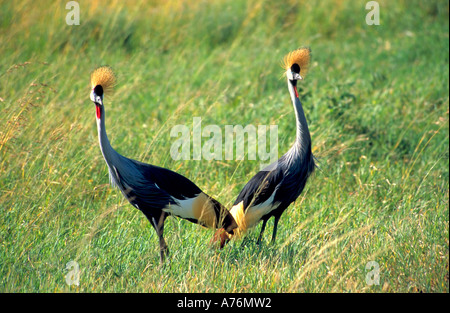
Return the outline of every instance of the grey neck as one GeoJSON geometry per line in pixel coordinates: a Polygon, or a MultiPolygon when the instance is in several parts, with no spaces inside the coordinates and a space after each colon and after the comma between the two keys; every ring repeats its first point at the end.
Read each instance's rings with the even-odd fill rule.
{"type": "Polygon", "coordinates": [[[116,183],[116,177],[114,168],[116,168],[121,164],[120,159],[123,158],[120,154],[115,151],[110,144],[105,128],[105,111],[102,105],[101,112],[101,118],[96,118],[98,133],[100,148],[102,152],[104,158],[108,166],[110,175],[111,183],[116,183]]]}
{"type": "Polygon", "coordinates": [[[287,84],[288,82],[288,87],[291,98],[293,104],[296,117],[296,140],[295,144],[299,147],[304,148],[311,144],[311,138],[306,118],[299,98],[297,97],[293,86],[288,78],[287,84]]]}
{"type": "Polygon", "coordinates": [[[301,162],[306,159],[306,155],[310,149],[309,148],[311,145],[311,139],[309,130],[304,112],[300,101],[296,94],[293,86],[289,79],[287,81],[289,91],[294,108],[295,113],[296,117],[296,140],[294,144],[289,151],[285,154],[285,161],[291,165],[301,162]]]}

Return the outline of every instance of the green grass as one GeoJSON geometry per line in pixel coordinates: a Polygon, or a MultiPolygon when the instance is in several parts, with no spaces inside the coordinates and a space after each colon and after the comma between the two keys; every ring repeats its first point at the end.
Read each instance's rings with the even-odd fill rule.
{"type": "Polygon", "coordinates": [[[365,1],[325,1],[313,5],[306,1],[231,1],[198,2],[193,1],[154,1],[151,6],[140,0],[127,5],[80,1],[80,26],[65,25],[65,2],[2,1],[0,13],[0,227],[0,292],[449,292],[449,25],[447,1],[380,1],[380,26],[365,25],[365,1]],[[279,63],[286,53],[305,44],[313,49],[313,63],[300,91],[313,139],[313,151],[321,164],[299,199],[281,217],[276,245],[269,245],[272,225],[270,221],[261,246],[255,244],[260,225],[244,239],[236,240],[219,252],[209,245],[213,231],[174,217],[167,220],[165,234],[171,254],[165,265],[160,265],[156,234],[142,214],[126,203],[119,191],[109,187],[107,169],[98,146],[94,108],[89,99],[89,73],[95,67],[108,63],[118,74],[118,85],[114,96],[106,95],[107,129],[113,147],[125,156],[173,169],[186,176],[229,208],[242,187],[258,170],[258,161],[174,161],[169,154],[171,143],[170,128],[178,123],[192,127],[192,117],[201,116],[203,125],[278,125],[280,155],[289,149],[295,137],[295,118],[279,63]],[[65,284],[67,262],[78,261],[81,273],[79,286],[65,284]],[[380,285],[366,284],[366,264],[371,261],[379,263],[380,285]]]}

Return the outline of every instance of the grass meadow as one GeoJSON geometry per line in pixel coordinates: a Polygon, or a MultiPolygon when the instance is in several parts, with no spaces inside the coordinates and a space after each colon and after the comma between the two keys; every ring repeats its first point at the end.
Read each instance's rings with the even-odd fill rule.
{"type": "Polygon", "coordinates": [[[447,1],[380,1],[380,25],[366,25],[366,1],[166,1],[79,1],[81,25],[67,25],[65,1],[1,1],[0,11],[0,292],[440,292],[449,292],[449,5],[447,1]],[[230,208],[243,185],[259,170],[259,160],[174,160],[169,152],[174,139],[169,132],[178,123],[192,128],[193,117],[202,117],[202,125],[278,125],[279,157],[288,150],[295,138],[295,117],[280,62],[286,53],[303,45],[312,48],[312,65],[299,90],[312,136],[312,147],[320,167],[309,181],[301,197],[281,216],[276,243],[270,244],[273,221],[269,221],[261,246],[255,244],[261,225],[219,252],[209,244],[213,231],[174,217],[166,219],[165,236],[171,253],[167,263],[160,265],[157,235],[143,215],[126,202],[120,192],[109,185],[108,172],[98,144],[94,106],[89,99],[89,74],[97,65],[112,65],[119,79],[114,95],[105,95],[107,133],[113,147],[122,155],[175,170],[191,179],[206,192],[230,208]],[[66,284],[70,260],[79,264],[79,286],[66,284]],[[373,280],[375,271],[379,272],[379,281],[373,280]]]}

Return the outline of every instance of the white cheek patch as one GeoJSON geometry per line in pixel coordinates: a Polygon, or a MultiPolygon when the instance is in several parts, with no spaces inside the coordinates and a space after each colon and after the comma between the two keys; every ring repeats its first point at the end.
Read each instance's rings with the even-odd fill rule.
{"type": "Polygon", "coordinates": [[[290,69],[286,71],[287,78],[290,80],[294,80],[292,73],[292,72],[290,69]]]}

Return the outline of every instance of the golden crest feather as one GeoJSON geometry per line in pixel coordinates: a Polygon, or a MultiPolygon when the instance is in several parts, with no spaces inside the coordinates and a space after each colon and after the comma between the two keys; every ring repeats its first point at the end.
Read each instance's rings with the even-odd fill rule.
{"type": "Polygon", "coordinates": [[[103,67],[96,68],[91,74],[91,87],[93,88],[98,85],[101,85],[103,89],[104,93],[112,92],[116,84],[116,77],[111,67],[107,66],[101,66],[103,67]]]}
{"type": "Polygon", "coordinates": [[[300,72],[299,74],[304,78],[308,70],[310,61],[310,56],[311,52],[310,48],[301,48],[288,53],[283,59],[283,63],[282,65],[285,70],[287,70],[291,68],[293,64],[298,64],[300,67],[300,72]]]}

